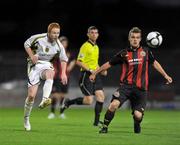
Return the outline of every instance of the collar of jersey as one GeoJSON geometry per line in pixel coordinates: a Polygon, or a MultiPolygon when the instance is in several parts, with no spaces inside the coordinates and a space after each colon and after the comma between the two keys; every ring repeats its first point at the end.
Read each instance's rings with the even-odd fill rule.
{"type": "Polygon", "coordinates": [[[128,49],[128,51],[130,51],[134,52],[141,48],[141,46],[137,47],[139,48],[133,49],[133,47],[131,45],[128,49]]]}
{"type": "Polygon", "coordinates": [[[95,43],[96,44],[93,43],[89,40],[86,42],[88,42],[93,46],[97,44],[95,43]]]}

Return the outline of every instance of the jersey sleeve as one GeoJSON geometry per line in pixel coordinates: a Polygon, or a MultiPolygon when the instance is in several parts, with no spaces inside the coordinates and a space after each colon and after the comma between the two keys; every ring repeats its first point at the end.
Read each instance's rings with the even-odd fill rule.
{"type": "Polygon", "coordinates": [[[82,45],[79,52],[77,59],[78,60],[83,62],[86,56],[86,49],[87,51],[86,45],[82,45]]]}
{"type": "Polygon", "coordinates": [[[110,65],[122,64],[124,61],[125,56],[126,58],[127,52],[126,50],[123,50],[119,52],[110,59],[109,62],[110,65]]]}
{"type": "Polygon", "coordinates": [[[152,51],[149,50],[149,54],[148,52],[149,56],[148,55],[149,59],[149,63],[152,64],[154,63],[155,59],[153,54],[152,51]]]}
{"type": "Polygon", "coordinates": [[[39,34],[33,35],[24,42],[24,47],[25,49],[30,48],[32,48],[30,47],[34,44],[32,43],[36,43],[34,42],[39,38],[43,37],[47,35],[47,33],[42,33],[44,34],[39,34]]]}

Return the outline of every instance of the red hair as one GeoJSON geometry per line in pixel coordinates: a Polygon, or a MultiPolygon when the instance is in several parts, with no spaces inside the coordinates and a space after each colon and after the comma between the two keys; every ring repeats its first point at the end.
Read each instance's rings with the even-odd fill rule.
{"type": "Polygon", "coordinates": [[[57,28],[60,29],[60,25],[57,23],[53,22],[54,23],[50,23],[48,26],[48,28],[47,32],[50,33],[53,28],[57,28]]]}

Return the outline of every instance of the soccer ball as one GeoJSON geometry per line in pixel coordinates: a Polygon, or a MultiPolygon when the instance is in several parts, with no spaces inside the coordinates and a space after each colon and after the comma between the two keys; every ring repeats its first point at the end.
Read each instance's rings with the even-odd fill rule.
{"type": "Polygon", "coordinates": [[[155,48],[159,47],[162,43],[163,38],[162,37],[162,36],[159,32],[155,31],[148,33],[148,34],[146,38],[147,45],[150,47],[155,48]]]}

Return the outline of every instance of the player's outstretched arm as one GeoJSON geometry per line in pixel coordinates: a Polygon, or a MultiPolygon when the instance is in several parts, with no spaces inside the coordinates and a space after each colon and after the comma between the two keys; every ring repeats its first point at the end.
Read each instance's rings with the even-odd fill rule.
{"type": "Polygon", "coordinates": [[[111,66],[109,62],[107,62],[105,63],[91,74],[89,78],[91,81],[94,81],[96,77],[96,75],[104,71],[108,70],[111,66]]]}
{"type": "Polygon", "coordinates": [[[167,80],[166,84],[168,84],[172,83],[172,78],[167,74],[158,61],[155,60],[153,64],[154,68],[167,80]]]}

